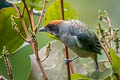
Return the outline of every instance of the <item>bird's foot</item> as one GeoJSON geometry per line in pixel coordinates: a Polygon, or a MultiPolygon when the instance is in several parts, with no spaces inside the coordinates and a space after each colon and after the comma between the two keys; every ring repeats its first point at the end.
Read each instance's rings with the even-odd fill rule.
{"type": "Polygon", "coordinates": [[[73,61],[79,57],[77,56],[73,57],[75,58],[67,59],[65,57],[64,62],[66,64],[67,64],[73,61]]]}

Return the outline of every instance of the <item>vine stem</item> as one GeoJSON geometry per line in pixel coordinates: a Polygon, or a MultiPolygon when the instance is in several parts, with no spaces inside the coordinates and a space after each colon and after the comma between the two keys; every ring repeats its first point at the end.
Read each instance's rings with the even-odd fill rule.
{"type": "MultiPolygon", "coordinates": [[[[36,37],[36,34],[32,34],[32,40],[27,29],[23,16],[21,14],[19,8],[15,5],[17,4],[13,4],[14,7],[17,12],[19,18],[21,22],[24,29],[25,35],[26,33],[27,40],[28,40],[30,45],[31,45],[36,58],[36,60],[39,66],[42,73],[43,78],[44,80],[48,80],[48,78],[43,67],[38,54],[38,45],[36,37]]],[[[32,22],[33,21],[35,20],[28,20],[31,21],[31,22],[30,23],[34,28],[33,24],[34,25],[33,23],[35,22],[32,22]]],[[[28,12],[28,16],[30,16],[29,11],[28,12]]],[[[29,19],[33,19],[33,16],[32,18],[30,17],[29,19]]],[[[33,33],[35,33],[33,29],[32,32],[33,33]]],[[[33,13],[31,12],[32,17],[33,15],[33,13]]],[[[24,1],[25,0],[23,0],[23,1],[24,1]]],[[[25,6],[25,5],[24,4],[24,6],[25,6]]],[[[27,5],[26,4],[26,6],[27,6],[27,5]]],[[[32,29],[32,28],[31,27],[31,29],[32,29]]]]}

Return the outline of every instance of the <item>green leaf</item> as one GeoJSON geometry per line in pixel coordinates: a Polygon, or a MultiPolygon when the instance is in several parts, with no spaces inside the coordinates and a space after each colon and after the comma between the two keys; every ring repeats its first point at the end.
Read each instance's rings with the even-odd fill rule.
{"type": "MultiPolygon", "coordinates": [[[[49,6],[45,14],[44,21],[44,25],[45,25],[49,22],[53,20],[55,20],[59,19],[57,20],[61,19],[61,11],[60,4],[60,0],[57,0],[49,6]]],[[[75,19],[79,19],[77,12],[73,9],[69,3],[65,2],[64,3],[64,12],[65,20],[75,19]]]]}
{"type": "MultiPolygon", "coordinates": [[[[10,56],[10,60],[12,65],[13,74],[14,80],[28,80],[29,75],[31,68],[31,61],[29,57],[30,54],[32,54],[32,49],[31,51],[30,46],[25,46],[27,47],[24,47],[17,52],[16,53],[16,54],[10,56]]],[[[0,75],[6,76],[5,77],[9,80],[10,80],[8,74],[6,73],[8,73],[3,59],[4,58],[0,59],[0,75]]]]}
{"type": "Polygon", "coordinates": [[[95,71],[91,74],[90,78],[95,79],[102,79],[102,80],[108,77],[112,74],[112,70],[109,68],[103,71],[104,72],[99,71],[95,71]]]}
{"type": "MultiPolygon", "coordinates": [[[[3,46],[7,46],[6,47],[9,52],[10,53],[11,53],[17,49],[22,45],[24,41],[20,38],[14,30],[13,28],[12,30],[11,19],[11,15],[16,15],[16,10],[15,12],[14,8],[3,8],[5,9],[1,9],[0,12],[0,40],[1,38],[0,43],[0,56],[1,54],[1,53],[3,46]]],[[[17,19],[16,22],[18,26],[21,31],[21,32],[24,36],[24,33],[21,22],[17,19]]],[[[28,20],[26,19],[25,18],[26,22],[26,24],[28,20]]]]}
{"type": "Polygon", "coordinates": [[[88,78],[88,77],[84,75],[79,73],[76,73],[71,75],[71,80],[90,80],[90,78],[88,78]]]}
{"type": "Polygon", "coordinates": [[[31,8],[33,8],[37,10],[41,10],[42,8],[43,0],[27,0],[26,2],[28,7],[31,8]]]}
{"type": "Polygon", "coordinates": [[[118,73],[120,76],[120,63],[119,65],[120,61],[120,57],[118,56],[117,55],[113,49],[110,49],[110,54],[112,61],[112,65],[113,71],[114,73],[118,73]]]}

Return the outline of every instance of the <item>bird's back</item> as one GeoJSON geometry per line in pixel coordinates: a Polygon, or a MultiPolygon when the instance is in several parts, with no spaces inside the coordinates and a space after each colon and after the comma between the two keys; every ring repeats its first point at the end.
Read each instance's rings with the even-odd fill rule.
{"type": "Polygon", "coordinates": [[[91,55],[93,55],[89,53],[97,54],[101,54],[101,46],[99,41],[94,32],[93,32],[89,29],[88,25],[87,25],[84,23],[78,20],[69,20],[71,21],[66,21],[64,22],[66,25],[64,29],[65,29],[64,31],[65,32],[62,38],[63,39],[65,39],[61,41],[64,43],[76,53],[78,54],[81,53],[80,56],[83,57],[87,57],[91,55]],[[69,29],[69,32],[71,33],[67,33],[66,29],[69,29]],[[73,44],[77,44],[73,46],[72,46],[73,44]]]}

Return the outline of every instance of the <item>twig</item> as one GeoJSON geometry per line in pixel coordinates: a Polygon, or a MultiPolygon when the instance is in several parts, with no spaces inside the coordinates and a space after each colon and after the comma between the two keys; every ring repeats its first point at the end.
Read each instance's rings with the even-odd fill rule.
{"type": "Polygon", "coordinates": [[[10,80],[14,80],[13,74],[12,71],[12,66],[9,59],[9,54],[4,45],[3,50],[2,54],[5,62],[5,64],[6,65],[8,72],[8,74],[10,78],[10,80]]]}
{"type": "MultiPolygon", "coordinates": [[[[67,70],[67,80],[71,80],[71,78],[70,73],[71,75],[70,70],[70,63],[68,63],[66,64],[67,70]]],[[[64,19],[64,7],[63,0],[60,0],[61,2],[60,1],[61,5],[61,15],[63,21],[64,19]]],[[[65,47],[66,59],[69,59],[68,47],[65,45],[65,47]]],[[[74,72],[73,67],[74,66],[71,67],[73,72],[74,72]]]]}
{"type": "Polygon", "coordinates": [[[12,15],[11,14],[12,25],[14,29],[17,33],[24,41],[29,42],[21,33],[18,27],[17,26],[17,25],[14,20],[15,17],[12,15]]]}
{"type": "MultiPolygon", "coordinates": [[[[36,60],[38,64],[43,75],[42,75],[44,80],[48,80],[46,73],[45,73],[44,68],[42,67],[41,61],[40,61],[39,55],[38,55],[38,43],[37,43],[36,35],[35,34],[32,34],[32,40],[30,36],[25,23],[25,21],[24,21],[23,16],[22,17],[20,12],[17,6],[16,6],[16,4],[13,4],[14,8],[16,9],[18,16],[23,26],[24,29],[24,31],[26,35],[29,42],[32,47],[32,48],[35,55],[36,56],[36,60]]],[[[29,12],[28,12],[28,16],[30,16],[29,12]]],[[[30,22],[31,25],[33,24],[30,22]]],[[[31,18],[28,18],[31,19],[31,18]]],[[[33,31],[32,32],[34,33],[33,31]]],[[[24,0],[23,1],[24,2],[24,0]]],[[[30,21],[32,21],[30,20],[30,21]]],[[[25,4],[26,5],[26,4],[25,4]]],[[[27,6],[26,7],[27,7],[27,6]]],[[[27,9],[27,8],[26,8],[27,9]]]]}
{"type": "Polygon", "coordinates": [[[23,3],[26,9],[28,16],[31,28],[32,32],[34,29],[33,28],[34,26],[32,24],[32,19],[31,19],[29,11],[27,6],[25,2],[27,0],[22,0],[23,3]]]}
{"type": "Polygon", "coordinates": [[[23,16],[24,15],[25,7],[23,4],[22,14],[20,15],[23,16]]]}
{"type": "Polygon", "coordinates": [[[48,44],[45,55],[47,55],[43,58],[44,59],[40,61],[42,62],[45,61],[48,57],[51,50],[50,43],[48,43],[48,44]]]}
{"type": "Polygon", "coordinates": [[[116,76],[117,80],[120,80],[120,76],[117,74],[113,74],[116,76]]]}
{"type": "Polygon", "coordinates": [[[113,30],[111,26],[111,22],[109,17],[107,15],[106,20],[108,25],[110,29],[110,38],[111,36],[110,41],[110,48],[112,48],[112,42],[114,34],[113,35],[113,30]]]}
{"type": "MultiPolygon", "coordinates": [[[[106,49],[105,48],[102,42],[99,40],[100,43],[102,48],[104,51],[111,65],[112,65],[112,61],[110,56],[106,49]]],[[[97,34],[97,38],[99,39],[99,34],[97,34]]]]}
{"type": "Polygon", "coordinates": [[[110,17],[109,19],[108,14],[105,10],[104,12],[104,18],[103,19],[107,21],[104,21],[108,24],[110,31],[110,48],[112,48],[112,41],[114,36],[112,27],[110,17]]]}
{"type": "Polygon", "coordinates": [[[42,68],[42,64],[38,54],[38,45],[37,40],[35,35],[32,35],[33,38],[31,42],[30,40],[30,45],[31,45],[34,53],[36,57],[36,60],[38,64],[43,75],[42,75],[44,80],[48,80],[48,78],[45,72],[43,66],[42,68]]]}
{"type": "Polygon", "coordinates": [[[112,41],[114,41],[116,46],[115,51],[117,53],[119,53],[119,43],[120,39],[119,34],[119,28],[115,28],[117,29],[113,29],[114,33],[114,40],[112,41]]]}
{"type": "Polygon", "coordinates": [[[19,18],[21,22],[24,29],[24,31],[26,35],[28,41],[32,40],[31,39],[31,38],[28,31],[24,20],[23,17],[22,17],[18,7],[17,8],[16,4],[13,4],[13,5],[17,12],[19,18]]]}
{"type": "Polygon", "coordinates": [[[106,36],[104,31],[101,27],[100,21],[98,24],[100,32],[105,43],[108,49],[110,49],[110,48],[106,40],[106,36]]]}
{"type": "Polygon", "coordinates": [[[41,22],[43,17],[46,5],[47,0],[44,0],[43,6],[42,10],[41,15],[39,18],[35,32],[36,33],[37,33],[40,27],[41,22]]]}
{"type": "Polygon", "coordinates": [[[61,15],[63,21],[64,19],[64,7],[63,0],[60,0],[61,2],[60,1],[61,5],[61,15]]]}
{"type": "MultiPolygon", "coordinates": [[[[70,65],[69,64],[71,63],[67,63],[66,65],[67,69],[67,80],[71,80],[70,71],[70,65]]],[[[69,59],[68,49],[66,45],[65,47],[66,59],[69,59]]]]}
{"type": "Polygon", "coordinates": [[[9,80],[4,77],[5,76],[0,76],[0,80],[9,80]]]}
{"type": "MultiPolygon", "coordinates": [[[[34,19],[33,8],[31,8],[30,11],[31,22],[33,31],[31,32],[34,32],[35,28],[34,30],[35,26],[34,28],[35,25],[34,24],[34,19]]],[[[33,34],[34,34],[35,33],[33,33],[33,34]]]]}
{"type": "Polygon", "coordinates": [[[72,74],[76,73],[75,72],[74,69],[72,62],[70,62],[70,66],[72,74]]]}

